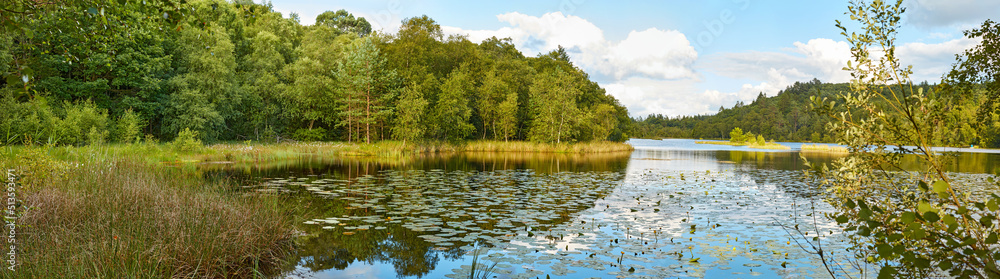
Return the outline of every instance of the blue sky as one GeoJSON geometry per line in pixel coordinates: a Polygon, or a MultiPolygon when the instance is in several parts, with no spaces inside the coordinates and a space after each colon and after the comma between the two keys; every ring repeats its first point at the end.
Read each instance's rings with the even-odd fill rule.
{"type": "MultiPolygon", "coordinates": [[[[847,1],[771,1],[749,0],[697,1],[683,0],[655,1],[536,0],[532,1],[335,1],[273,0],[274,9],[285,14],[298,13],[303,24],[312,24],[319,12],[344,9],[371,22],[374,29],[389,33],[397,32],[402,19],[425,14],[437,21],[448,34],[468,35],[470,40],[477,42],[490,36],[511,37],[522,52],[529,56],[549,51],[560,45],[569,49],[572,61],[628,107],[632,116],[643,116],[654,113],[672,116],[714,113],[721,106],[730,107],[739,101],[750,102],[761,92],[770,97],[795,82],[816,79],[831,82],[848,82],[849,74],[841,70],[849,57],[849,49],[833,20],[850,21],[845,14],[847,1]]],[[[1000,1],[952,0],[915,0],[906,2],[905,24],[897,39],[898,51],[902,63],[915,65],[915,80],[936,83],[949,68],[956,54],[977,43],[963,38],[961,31],[978,26],[984,19],[1000,14],[1000,1]]]]}

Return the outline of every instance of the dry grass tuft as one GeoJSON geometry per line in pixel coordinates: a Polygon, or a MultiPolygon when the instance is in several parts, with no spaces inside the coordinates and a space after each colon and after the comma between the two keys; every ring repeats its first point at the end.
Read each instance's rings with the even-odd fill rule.
{"type": "Polygon", "coordinates": [[[71,171],[67,179],[59,179],[35,192],[25,193],[22,206],[24,214],[20,219],[22,252],[15,276],[21,278],[154,278],[244,278],[272,272],[283,263],[285,256],[291,251],[292,219],[280,210],[274,198],[223,193],[223,184],[207,184],[195,175],[164,167],[155,167],[129,160],[91,163],[71,171]]]}

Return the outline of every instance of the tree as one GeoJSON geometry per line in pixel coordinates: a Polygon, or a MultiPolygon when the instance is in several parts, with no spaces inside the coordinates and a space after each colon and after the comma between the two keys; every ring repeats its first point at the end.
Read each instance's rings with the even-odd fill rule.
{"type": "Polygon", "coordinates": [[[730,133],[730,141],[734,143],[742,143],[746,141],[745,137],[742,130],[738,127],[735,127],[730,133]]]}
{"type": "Polygon", "coordinates": [[[423,96],[426,87],[436,86],[436,81],[432,75],[428,74],[423,82],[419,83],[415,82],[403,89],[399,102],[397,104],[397,112],[395,122],[393,128],[393,134],[396,139],[412,141],[422,139],[427,131],[426,118],[425,116],[429,102],[423,96]]]}
{"type": "Polygon", "coordinates": [[[185,128],[195,131],[205,140],[216,140],[222,131],[227,130],[225,116],[233,115],[234,106],[241,102],[236,93],[235,57],[233,55],[233,45],[224,29],[216,25],[203,29],[185,25],[179,39],[180,47],[177,52],[185,72],[172,78],[168,83],[177,91],[171,95],[164,111],[165,133],[176,134],[185,128]]]}
{"type": "Polygon", "coordinates": [[[518,105],[518,93],[513,91],[507,93],[506,99],[500,104],[497,113],[496,129],[493,133],[497,139],[501,138],[506,141],[512,138],[516,132],[518,105]]]}
{"type": "Polygon", "coordinates": [[[366,143],[370,143],[372,139],[372,134],[377,132],[387,120],[391,119],[394,105],[396,75],[395,71],[387,68],[385,58],[381,57],[373,37],[370,36],[356,40],[345,49],[344,59],[338,62],[338,66],[335,73],[346,103],[343,110],[345,115],[344,120],[351,131],[349,133],[349,139],[353,134],[359,141],[362,137],[366,143]]]}
{"type": "Polygon", "coordinates": [[[535,79],[530,88],[531,96],[531,106],[534,117],[529,135],[530,140],[538,142],[553,142],[558,143],[572,138],[572,132],[577,124],[579,111],[575,100],[581,91],[576,87],[575,80],[560,68],[556,69],[536,75],[535,79]]]}
{"type": "Polygon", "coordinates": [[[480,90],[481,94],[476,100],[477,109],[484,124],[481,138],[486,139],[487,131],[491,132],[494,139],[498,139],[498,126],[505,123],[500,123],[502,118],[507,117],[501,113],[509,113],[509,111],[501,112],[501,103],[505,102],[512,91],[502,77],[497,76],[496,71],[488,71],[484,76],[480,90]]]}
{"type": "Polygon", "coordinates": [[[361,37],[368,35],[372,31],[370,23],[363,17],[359,17],[355,18],[352,14],[343,9],[334,12],[328,11],[324,12],[317,16],[315,24],[329,27],[337,30],[342,33],[354,33],[361,37]]]}
{"type": "MultiPolygon", "coordinates": [[[[286,65],[282,73],[287,82],[284,91],[292,102],[292,114],[307,122],[306,129],[310,131],[317,127],[317,122],[331,125],[340,124],[343,120],[339,102],[343,97],[337,88],[336,76],[334,72],[337,68],[338,62],[343,56],[344,49],[355,40],[356,36],[352,34],[338,35],[334,29],[324,26],[316,26],[307,32],[301,44],[297,49],[298,59],[291,63],[286,65]]],[[[309,132],[301,131],[300,134],[309,132]]]]}
{"type": "MultiPolygon", "coordinates": [[[[600,103],[587,110],[579,125],[586,137],[582,139],[588,140],[599,141],[607,140],[610,134],[616,125],[617,120],[615,115],[615,109],[613,105],[604,103],[600,103]]],[[[581,134],[580,137],[585,136],[581,134]]]]}
{"type": "Polygon", "coordinates": [[[831,215],[850,235],[855,256],[880,265],[879,277],[904,277],[925,278],[937,275],[938,269],[957,277],[999,278],[1000,252],[997,239],[1000,228],[997,221],[999,196],[994,193],[975,196],[966,190],[986,186],[984,181],[955,181],[947,173],[947,160],[931,148],[931,139],[943,130],[935,128],[948,107],[946,99],[929,94],[911,81],[912,67],[903,66],[896,56],[894,40],[904,11],[901,0],[894,3],[853,1],[849,5],[850,18],[860,24],[863,32],[850,32],[838,20],[837,27],[841,29],[851,47],[852,61],[846,67],[852,74],[851,91],[844,93],[835,101],[824,98],[814,98],[813,107],[833,119],[827,129],[838,136],[839,143],[849,146],[850,155],[835,162],[833,168],[814,168],[813,174],[828,186],[834,197],[830,200],[837,212],[831,215]],[[920,159],[922,169],[916,172],[903,171],[901,158],[906,154],[920,159]]]}
{"type": "Polygon", "coordinates": [[[952,70],[947,77],[947,84],[953,85],[955,90],[963,91],[966,95],[976,95],[976,91],[985,91],[985,97],[979,107],[977,115],[977,123],[980,130],[981,140],[980,144],[989,147],[1000,147],[1000,135],[996,127],[1000,127],[1000,123],[996,119],[1000,113],[1000,87],[1000,59],[996,55],[1000,48],[1000,24],[987,19],[980,28],[964,31],[965,36],[970,39],[980,39],[979,45],[967,50],[962,54],[956,57],[957,61],[952,70]]]}
{"type": "Polygon", "coordinates": [[[441,91],[438,99],[434,107],[433,116],[433,122],[436,126],[437,138],[445,140],[452,141],[464,139],[469,136],[474,129],[473,125],[469,123],[469,119],[472,113],[468,97],[472,92],[473,87],[467,73],[462,68],[454,70],[441,85],[441,91]]]}

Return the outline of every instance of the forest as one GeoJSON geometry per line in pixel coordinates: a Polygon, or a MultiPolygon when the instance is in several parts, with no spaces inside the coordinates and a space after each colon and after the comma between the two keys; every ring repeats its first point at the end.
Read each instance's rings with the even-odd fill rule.
{"type": "Polygon", "coordinates": [[[440,25],[426,15],[405,19],[396,35],[374,31],[368,21],[343,10],[323,12],[312,26],[303,26],[295,13],[285,18],[269,4],[257,4],[249,0],[147,1],[75,0],[49,4],[20,0],[1,6],[3,29],[0,40],[0,126],[3,144],[48,144],[77,146],[110,142],[171,141],[182,132],[206,142],[233,141],[325,141],[371,142],[383,140],[433,141],[490,140],[526,140],[538,142],[627,141],[632,122],[625,107],[571,63],[563,48],[531,57],[517,50],[510,39],[491,38],[478,43],[461,36],[444,36],[440,25]]]}
{"type": "MultiPolygon", "coordinates": [[[[735,128],[780,141],[836,143],[838,139],[826,128],[831,119],[826,115],[816,113],[810,106],[812,98],[838,99],[838,95],[852,90],[849,83],[824,83],[817,79],[807,82],[797,82],[772,97],[766,97],[762,93],[750,104],[739,102],[730,108],[720,108],[716,114],[707,115],[671,117],[660,115],[652,115],[635,119],[635,136],[642,138],[683,138],[728,139],[730,131],[735,128]]],[[[1000,114],[995,110],[982,110],[988,98],[981,87],[965,92],[947,84],[930,84],[923,82],[912,86],[945,103],[943,110],[934,113],[931,118],[939,130],[932,141],[934,145],[967,147],[971,145],[1000,148],[1000,114]],[[981,111],[984,116],[980,118],[981,111]]]]}

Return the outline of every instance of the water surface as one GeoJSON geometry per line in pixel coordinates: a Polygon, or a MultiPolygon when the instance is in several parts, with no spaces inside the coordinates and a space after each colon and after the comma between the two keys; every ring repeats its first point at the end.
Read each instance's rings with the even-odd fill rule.
{"type": "MultiPolygon", "coordinates": [[[[754,150],[743,147],[693,144],[693,140],[631,140],[636,150],[630,153],[573,155],[506,153],[469,153],[386,160],[367,158],[306,159],[265,166],[244,166],[216,172],[245,178],[249,190],[286,193],[309,209],[308,221],[302,224],[294,260],[298,264],[281,277],[295,278],[469,278],[473,256],[491,267],[491,278],[597,278],[736,277],[787,278],[823,276],[826,272],[817,258],[796,245],[819,234],[824,249],[837,257],[847,257],[845,237],[834,223],[820,216],[831,209],[814,183],[802,176],[802,160],[796,146],[791,150],[754,150]],[[800,233],[790,227],[800,223],[800,233]]],[[[961,153],[955,157],[959,179],[975,179],[998,167],[1000,153],[961,153]]],[[[810,152],[801,154],[813,163],[828,163],[842,155],[810,152]]]]}

